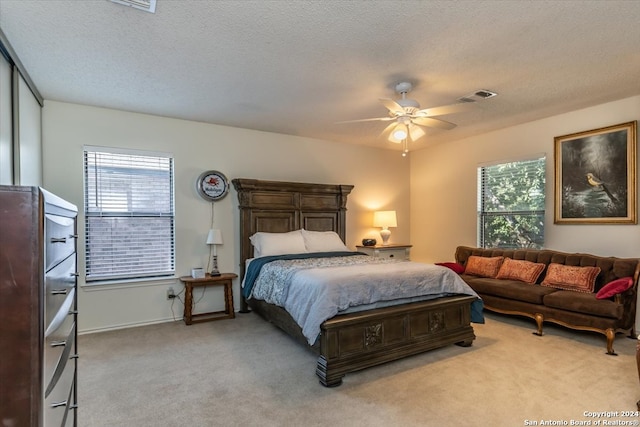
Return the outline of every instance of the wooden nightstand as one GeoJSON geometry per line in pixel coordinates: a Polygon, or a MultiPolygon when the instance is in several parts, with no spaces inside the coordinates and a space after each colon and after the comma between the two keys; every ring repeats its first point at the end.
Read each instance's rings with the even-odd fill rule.
{"type": "Polygon", "coordinates": [[[387,245],[363,246],[356,246],[357,250],[359,251],[375,257],[392,258],[396,258],[402,260],[410,260],[410,249],[413,245],[393,244],[389,244],[387,245]]]}
{"type": "Polygon", "coordinates": [[[187,326],[196,323],[225,319],[231,319],[235,318],[232,288],[232,280],[238,277],[233,273],[223,273],[219,276],[211,276],[208,274],[203,278],[194,278],[190,276],[184,276],[179,279],[184,283],[185,287],[184,315],[183,319],[187,326]],[[225,310],[221,311],[193,314],[193,288],[201,286],[224,286],[225,302],[225,310]]]}

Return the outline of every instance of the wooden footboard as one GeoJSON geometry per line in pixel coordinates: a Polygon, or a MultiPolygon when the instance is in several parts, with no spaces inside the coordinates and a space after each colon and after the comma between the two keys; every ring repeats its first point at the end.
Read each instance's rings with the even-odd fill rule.
{"type": "Polygon", "coordinates": [[[453,296],[423,302],[391,307],[364,312],[337,316],[324,322],[321,328],[320,349],[316,372],[322,384],[329,387],[341,385],[344,374],[348,373],[455,343],[464,346],[470,346],[476,337],[470,323],[470,304],[476,298],[469,296],[453,296]]]}
{"type": "MultiPolygon", "coordinates": [[[[471,296],[452,296],[432,300],[336,316],[322,323],[319,343],[308,347],[318,355],[316,373],[320,379],[320,383],[328,387],[339,386],[345,374],[452,344],[470,346],[476,337],[470,322],[470,307],[475,298],[471,296]]],[[[298,342],[308,346],[300,328],[284,309],[257,300],[249,300],[250,307],[258,314],[290,335],[298,342]]]]}

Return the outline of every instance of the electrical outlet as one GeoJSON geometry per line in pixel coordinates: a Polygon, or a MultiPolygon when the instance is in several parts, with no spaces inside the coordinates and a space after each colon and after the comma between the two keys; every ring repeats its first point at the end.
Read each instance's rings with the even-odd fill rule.
{"type": "Polygon", "coordinates": [[[173,287],[169,287],[167,290],[167,300],[170,300],[176,298],[176,296],[173,287]]]}

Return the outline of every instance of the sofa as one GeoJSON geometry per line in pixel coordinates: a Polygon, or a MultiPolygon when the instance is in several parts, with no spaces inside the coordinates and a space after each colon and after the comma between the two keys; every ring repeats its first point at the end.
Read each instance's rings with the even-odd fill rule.
{"type": "Polygon", "coordinates": [[[543,322],[550,322],[574,329],[599,332],[606,336],[607,354],[615,355],[613,345],[616,333],[625,333],[635,339],[635,319],[638,279],[640,271],[640,259],[628,258],[604,257],[579,253],[566,253],[552,250],[518,249],[489,249],[459,246],[455,252],[456,267],[462,279],[478,293],[483,300],[485,309],[499,313],[525,316],[536,320],[537,328],[536,335],[543,336],[543,322]]]}

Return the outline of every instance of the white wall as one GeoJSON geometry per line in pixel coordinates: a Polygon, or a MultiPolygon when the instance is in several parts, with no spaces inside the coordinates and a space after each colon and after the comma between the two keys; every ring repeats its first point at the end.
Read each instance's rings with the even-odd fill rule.
{"type": "Polygon", "coordinates": [[[605,256],[640,257],[640,226],[627,224],[609,225],[554,225],[554,137],[637,120],[640,116],[640,95],[625,99],[504,129],[486,134],[449,143],[440,144],[411,154],[411,175],[410,182],[412,259],[425,262],[452,261],[457,245],[477,246],[477,168],[479,164],[501,160],[511,160],[538,153],[546,154],[547,161],[545,235],[545,244],[547,248],[569,252],[582,252],[605,256]]]}
{"type": "MultiPolygon", "coordinates": [[[[379,237],[378,230],[371,227],[373,209],[397,209],[399,226],[394,230],[390,242],[409,242],[409,161],[393,151],[214,125],[51,101],[45,101],[43,112],[43,167],[44,185],[47,189],[77,205],[79,209],[79,265],[81,289],[79,293],[79,331],[84,332],[164,321],[182,317],[182,305],[165,300],[168,286],[183,290],[178,280],[146,283],[132,283],[104,286],[84,286],[84,241],[82,145],[121,147],[174,153],[175,162],[177,276],[188,275],[192,267],[207,267],[208,250],[205,241],[210,222],[211,205],[197,196],[194,182],[201,172],[211,169],[219,170],[229,178],[251,178],[273,180],[355,185],[347,203],[347,245],[353,249],[365,237],[379,237]]],[[[217,249],[220,271],[239,273],[238,219],[237,195],[233,189],[228,196],[215,204],[215,227],[222,229],[224,244],[217,249]]],[[[196,306],[197,311],[220,310],[224,307],[221,289],[211,289],[196,306]]],[[[234,284],[234,303],[239,308],[239,282],[234,284]]],[[[201,291],[196,289],[195,300],[201,296],[201,291]]]]}

